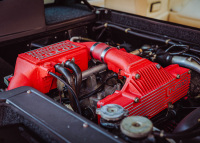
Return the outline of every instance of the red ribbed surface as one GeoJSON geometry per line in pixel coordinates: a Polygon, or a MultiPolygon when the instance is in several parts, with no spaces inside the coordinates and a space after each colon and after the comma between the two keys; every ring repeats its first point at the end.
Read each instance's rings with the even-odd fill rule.
{"type": "MultiPolygon", "coordinates": [[[[138,105],[131,104],[125,107],[125,109],[128,109],[131,116],[132,115],[140,115],[145,116],[152,117],[158,113],[166,108],[169,102],[170,102],[174,103],[185,95],[186,95],[189,88],[188,84],[183,85],[181,88],[181,90],[178,90],[168,97],[167,95],[166,97],[166,91],[167,89],[175,84],[176,84],[176,80],[174,80],[167,84],[166,84],[164,88],[161,88],[149,94],[142,97],[141,98],[141,103],[138,105]]],[[[184,82],[186,81],[188,83],[189,81],[190,76],[187,75],[189,74],[184,74],[181,79],[180,82],[184,82]]]]}
{"type": "MultiPolygon", "coordinates": [[[[183,68],[176,65],[171,65],[165,68],[163,68],[152,62],[146,59],[140,57],[115,48],[110,49],[104,53],[106,48],[108,45],[104,44],[97,45],[92,52],[93,57],[99,60],[100,56],[108,66],[108,69],[113,71],[117,73],[122,76],[126,76],[126,82],[121,91],[117,91],[113,94],[108,96],[97,103],[98,108],[107,104],[117,104],[129,110],[130,115],[139,115],[146,116],[150,118],[152,117],[166,108],[167,108],[169,103],[173,103],[186,95],[189,88],[190,78],[190,74],[188,73],[189,69],[183,68]],[[139,103],[135,103],[135,99],[139,99],[139,103]],[[141,78],[135,78],[139,76],[141,78]],[[176,78],[180,76],[180,78],[176,78]]],[[[88,47],[89,51],[91,50],[91,43],[83,43],[88,47]]]]}
{"type": "Polygon", "coordinates": [[[118,104],[129,110],[129,115],[137,115],[146,116],[150,118],[154,116],[163,110],[168,107],[168,103],[173,103],[188,94],[187,93],[189,88],[190,78],[190,74],[188,73],[188,69],[180,67],[176,65],[172,65],[166,68],[162,68],[158,69],[155,63],[149,62],[142,59],[140,62],[131,66],[130,71],[134,73],[127,79],[127,81],[122,90],[115,93],[109,96],[98,102],[98,107],[108,104],[118,104]],[[135,103],[134,100],[137,96],[140,99],[139,103],[135,103]],[[135,74],[140,74],[140,79],[135,79],[135,74]],[[176,78],[176,74],[180,74],[180,79],[176,78]]]}
{"type": "Polygon", "coordinates": [[[53,77],[48,74],[48,70],[55,73],[54,65],[60,63],[65,62],[69,60],[75,59],[75,63],[79,66],[82,71],[88,69],[88,62],[89,56],[88,52],[87,47],[67,40],[68,41],[65,41],[54,44],[44,47],[20,54],[17,59],[15,68],[15,72],[13,77],[7,89],[8,90],[9,90],[22,86],[30,86],[44,93],[48,93],[51,89],[55,89],[57,87],[56,80],[53,80],[53,77]]]}
{"type": "Polygon", "coordinates": [[[162,85],[172,80],[173,80],[173,76],[167,72],[167,71],[162,68],[161,69],[157,69],[154,63],[152,63],[148,65],[138,70],[137,69],[137,74],[138,74],[142,77],[138,80],[134,80],[134,78],[130,80],[130,84],[132,84],[138,90],[141,95],[145,95],[149,92],[154,90],[158,88],[162,85]]]}

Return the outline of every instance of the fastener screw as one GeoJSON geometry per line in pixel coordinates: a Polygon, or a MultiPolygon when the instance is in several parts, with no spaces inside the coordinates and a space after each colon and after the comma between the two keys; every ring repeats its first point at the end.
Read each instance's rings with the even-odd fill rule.
{"type": "Polygon", "coordinates": [[[139,98],[137,96],[134,101],[136,103],[138,103],[139,102],[139,98]]]}
{"type": "Polygon", "coordinates": [[[156,65],[157,69],[160,69],[162,67],[160,66],[162,65],[158,64],[156,65]]]}
{"type": "Polygon", "coordinates": [[[191,74],[192,71],[190,70],[189,69],[188,74],[191,74]]]}
{"type": "Polygon", "coordinates": [[[136,79],[140,79],[138,78],[142,77],[138,74],[136,74],[135,77],[136,79]]]}
{"type": "Polygon", "coordinates": [[[180,77],[180,75],[178,73],[176,77],[178,80],[180,77]]]}
{"type": "Polygon", "coordinates": [[[83,127],[86,128],[89,126],[87,123],[83,123],[83,127]]]}
{"type": "Polygon", "coordinates": [[[31,92],[31,90],[28,90],[27,93],[30,94],[31,92]]]}
{"type": "Polygon", "coordinates": [[[191,62],[192,61],[192,57],[189,57],[187,60],[191,62]]]}

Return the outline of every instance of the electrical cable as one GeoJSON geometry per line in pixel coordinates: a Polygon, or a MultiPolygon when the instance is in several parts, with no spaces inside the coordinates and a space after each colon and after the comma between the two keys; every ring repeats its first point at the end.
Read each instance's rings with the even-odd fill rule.
{"type": "Polygon", "coordinates": [[[190,47],[186,45],[173,45],[171,46],[164,51],[167,52],[171,55],[179,55],[184,53],[188,51],[189,51],[190,47]],[[177,47],[184,49],[181,51],[172,53],[170,52],[169,51],[174,48],[177,47]]]}

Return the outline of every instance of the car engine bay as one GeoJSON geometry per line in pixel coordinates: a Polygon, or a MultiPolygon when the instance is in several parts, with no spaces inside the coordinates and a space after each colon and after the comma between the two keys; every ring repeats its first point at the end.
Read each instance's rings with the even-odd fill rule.
{"type": "Polygon", "coordinates": [[[200,111],[199,105],[200,86],[199,82],[200,66],[200,50],[194,45],[184,41],[165,37],[160,37],[147,31],[138,31],[133,29],[105,22],[96,22],[82,26],[60,31],[43,37],[24,41],[12,44],[8,44],[1,49],[2,53],[12,50],[11,56],[6,54],[2,55],[2,59],[11,65],[15,67],[14,71],[11,67],[10,74],[3,76],[5,85],[0,84],[2,93],[24,86],[29,86],[37,90],[76,113],[100,126],[111,133],[127,142],[186,142],[190,141],[195,142],[199,141],[198,131],[200,111]]]}

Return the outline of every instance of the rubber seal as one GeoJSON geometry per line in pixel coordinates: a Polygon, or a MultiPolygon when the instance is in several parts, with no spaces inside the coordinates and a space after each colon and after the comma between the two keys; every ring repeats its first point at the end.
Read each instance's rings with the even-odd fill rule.
{"type": "Polygon", "coordinates": [[[98,42],[94,44],[90,49],[90,54],[93,59],[92,53],[96,46],[102,42],[98,42]]]}
{"type": "Polygon", "coordinates": [[[110,49],[115,48],[113,47],[109,47],[105,48],[101,54],[101,61],[104,62],[104,58],[106,54],[110,49]]]}

